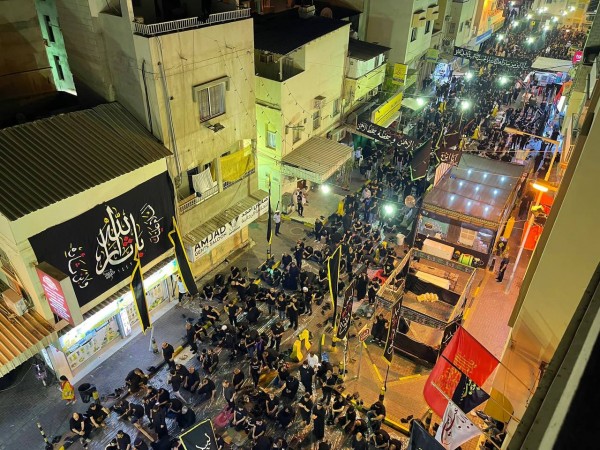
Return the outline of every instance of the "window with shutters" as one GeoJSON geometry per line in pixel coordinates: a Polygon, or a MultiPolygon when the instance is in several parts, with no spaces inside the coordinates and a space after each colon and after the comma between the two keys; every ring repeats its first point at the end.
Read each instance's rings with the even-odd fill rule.
{"type": "Polygon", "coordinates": [[[340,99],[338,98],[339,99],[335,99],[333,103],[333,117],[337,116],[340,112],[340,99]]]}
{"type": "Polygon", "coordinates": [[[198,103],[200,115],[200,121],[204,122],[219,116],[225,114],[226,110],[226,92],[229,86],[229,77],[224,77],[214,81],[193,87],[194,97],[194,101],[198,103]]]}
{"type": "Polygon", "coordinates": [[[313,115],[313,130],[320,128],[321,124],[321,113],[319,109],[318,111],[314,112],[313,115]]]}
{"type": "Polygon", "coordinates": [[[266,135],[266,145],[268,148],[275,149],[276,147],[276,132],[267,130],[266,135]]]}

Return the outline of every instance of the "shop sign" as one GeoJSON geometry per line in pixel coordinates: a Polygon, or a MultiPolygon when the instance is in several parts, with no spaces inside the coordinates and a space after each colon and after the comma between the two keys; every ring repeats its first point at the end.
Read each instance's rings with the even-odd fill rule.
{"type": "Polygon", "coordinates": [[[400,92],[390,98],[378,108],[373,112],[373,116],[372,121],[376,124],[381,126],[385,126],[396,112],[400,110],[402,103],[403,94],[404,93],[400,92]]]}
{"type": "Polygon", "coordinates": [[[357,131],[383,143],[396,147],[399,151],[404,152],[410,151],[414,148],[415,142],[411,137],[398,133],[388,128],[385,128],[368,121],[360,120],[357,124],[356,129],[357,131]]]}
{"type": "Polygon", "coordinates": [[[143,266],[172,248],[167,233],[171,230],[174,213],[174,197],[172,185],[168,173],[164,173],[144,182],[135,188],[113,199],[95,206],[84,213],[68,221],[50,228],[28,239],[38,260],[47,262],[69,276],[79,305],[83,306],[132,275],[136,248],[143,266]]]}
{"type": "Polygon", "coordinates": [[[51,311],[57,316],[74,326],[83,320],[77,304],[77,301],[73,293],[73,288],[69,277],[46,263],[36,266],[36,271],[40,281],[51,311]]]}
{"type": "Polygon", "coordinates": [[[238,232],[244,227],[250,224],[260,216],[266,213],[268,209],[269,198],[266,197],[236,217],[212,232],[206,237],[194,245],[190,252],[190,260],[193,262],[201,257],[233,235],[238,232]]]}
{"type": "Polygon", "coordinates": [[[438,61],[439,57],[439,50],[434,48],[430,48],[427,50],[426,57],[426,61],[434,63],[438,61]]]}
{"type": "Polygon", "coordinates": [[[489,30],[482,34],[476,37],[475,42],[476,45],[481,43],[488,39],[492,34],[492,29],[489,29],[489,30]]]}
{"type": "Polygon", "coordinates": [[[405,83],[408,70],[408,66],[405,64],[400,64],[396,63],[393,67],[393,83],[397,85],[403,86],[405,83]]]}
{"type": "Polygon", "coordinates": [[[577,64],[581,62],[583,58],[583,51],[579,50],[575,52],[572,58],[572,62],[573,64],[577,64]]]}

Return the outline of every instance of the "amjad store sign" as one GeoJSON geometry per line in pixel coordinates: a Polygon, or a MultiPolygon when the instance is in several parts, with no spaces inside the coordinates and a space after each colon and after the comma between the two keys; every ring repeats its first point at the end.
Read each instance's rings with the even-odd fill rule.
{"type": "Polygon", "coordinates": [[[173,188],[168,174],[165,172],[148,180],[131,190],[109,201],[99,204],[82,214],[68,221],[50,228],[34,236],[29,239],[38,261],[45,261],[67,275],[72,283],[79,306],[83,306],[131,276],[135,263],[134,258],[137,247],[142,266],[158,257],[172,248],[167,235],[171,229],[174,212],[173,188]]]}
{"type": "Polygon", "coordinates": [[[269,203],[269,196],[261,200],[228,222],[214,230],[207,236],[198,242],[192,247],[188,247],[188,253],[191,261],[194,262],[204,255],[208,254],[211,250],[239,231],[267,212],[269,203]]]}
{"type": "Polygon", "coordinates": [[[35,267],[51,311],[58,317],[65,320],[74,326],[80,324],[83,320],[71,280],[66,274],[47,263],[43,262],[35,267]]]}

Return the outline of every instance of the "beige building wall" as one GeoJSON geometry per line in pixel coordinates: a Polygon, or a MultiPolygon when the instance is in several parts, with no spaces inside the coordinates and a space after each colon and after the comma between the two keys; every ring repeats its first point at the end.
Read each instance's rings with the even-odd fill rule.
{"type": "MultiPolygon", "coordinates": [[[[36,260],[35,254],[29,242],[28,238],[56,225],[63,223],[80,215],[96,205],[116,197],[132,189],[147,180],[166,171],[165,159],[163,159],[126,174],[29,214],[12,222],[8,221],[4,216],[0,214],[0,245],[10,260],[22,283],[24,288],[32,297],[35,309],[53,324],[53,316],[46,300],[34,266],[41,261],[36,260]]],[[[128,279],[124,281],[99,298],[89,303],[82,308],[82,314],[91,309],[108,296],[127,285],[128,279]]],[[[160,261],[164,257],[160,257],[145,267],[146,271],[160,261]]]]}
{"type": "Polygon", "coordinates": [[[46,54],[46,50],[35,7],[34,0],[3,0],[0,4],[0,102],[18,98],[51,92],[55,90],[51,68],[46,54]]]}
{"type": "Polygon", "coordinates": [[[472,31],[475,25],[475,14],[478,2],[484,0],[470,0],[469,2],[463,3],[452,2],[449,13],[451,17],[448,29],[448,37],[455,40],[455,46],[467,46],[472,36],[472,31]]]}
{"type": "Polygon", "coordinates": [[[322,136],[340,123],[345,67],[350,28],[350,24],[310,42],[303,47],[304,71],[282,82],[256,76],[256,93],[257,147],[259,162],[258,184],[260,189],[268,190],[269,176],[271,177],[272,197],[272,204],[275,208],[283,193],[290,190],[296,182],[282,178],[280,171],[280,162],[283,157],[297,148],[313,136],[322,136]],[[266,134],[273,126],[278,126],[276,149],[267,147],[266,134]],[[318,95],[325,98],[320,109],[315,107],[315,99],[318,95]],[[315,128],[314,114],[320,115],[320,126],[315,128]],[[295,141],[295,135],[292,127],[298,127],[299,139],[295,141]],[[337,99],[339,107],[337,114],[333,111],[337,99]]]}
{"type": "Polygon", "coordinates": [[[412,20],[414,11],[426,10],[429,6],[436,5],[438,0],[379,0],[370,2],[368,17],[366,40],[390,47],[389,58],[389,63],[398,63],[409,64],[425,53],[430,46],[431,37],[433,30],[433,21],[430,25],[429,31],[425,34],[425,26],[417,28],[416,39],[411,42],[412,20]]]}

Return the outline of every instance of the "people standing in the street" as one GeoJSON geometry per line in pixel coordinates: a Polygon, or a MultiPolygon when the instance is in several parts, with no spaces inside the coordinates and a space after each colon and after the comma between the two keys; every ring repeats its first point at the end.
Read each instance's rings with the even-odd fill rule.
{"type": "Polygon", "coordinates": [[[273,220],[275,224],[275,236],[277,236],[280,234],[281,220],[281,213],[278,209],[274,214],[273,216],[273,220]]]}
{"type": "Polygon", "coordinates": [[[299,191],[296,198],[297,202],[297,211],[299,216],[302,217],[303,217],[304,205],[305,199],[301,191],[299,191]]]}
{"type": "Polygon", "coordinates": [[[63,400],[65,400],[67,405],[76,403],[75,392],[74,388],[66,376],[62,375],[59,379],[60,383],[61,396],[63,400]]]}
{"type": "Polygon", "coordinates": [[[502,257],[499,268],[498,273],[498,275],[496,279],[497,282],[502,282],[507,267],[510,261],[510,257],[505,252],[502,257]]]}
{"type": "Polygon", "coordinates": [[[313,408],[312,416],[313,424],[313,435],[317,443],[325,437],[325,429],[326,409],[324,405],[321,401],[318,401],[316,407],[313,408]]]}
{"type": "Polygon", "coordinates": [[[174,370],[175,368],[174,355],[175,351],[172,345],[166,342],[162,342],[162,353],[164,361],[168,364],[170,370],[174,370]]]}
{"type": "Polygon", "coordinates": [[[177,281],[178,291],[178,295],[179,303],[181,304],[183,298],[187,295],[188,291],[186,288],[184,283],[181,277],[178,277],[178,283],[177,281]]]}

